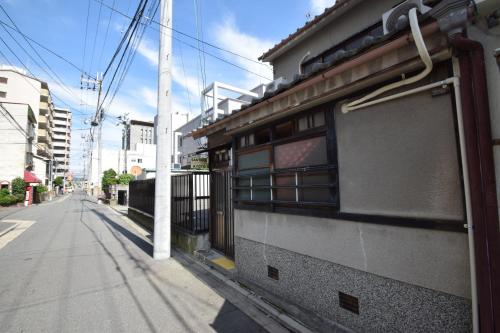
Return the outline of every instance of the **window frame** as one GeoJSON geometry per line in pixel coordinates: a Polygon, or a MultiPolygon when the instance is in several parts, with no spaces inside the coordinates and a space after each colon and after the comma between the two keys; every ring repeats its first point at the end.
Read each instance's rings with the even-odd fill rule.
{"type": "MultiPolygon", "coordinates": [[[[336,148],[335,137],[334,113],[333,105],[327,104],[279,120],[233,137],[233,147],[235,147],[233,170],[233,200],[236,208],[270,211],[279,211],[283,209],[298,209],[302,211],[322,209],[337,212],[339,208],[339,196],[336,148]],[[275,167],[275,148],[280,145],[313,139],[318,137],[325,137],[325,148],[327,155],[326,164],[322,165],[283,168],[279,169],[275,167]],[[269,172],[265,175],[269,176],[269,185],[250,185],[238,186],[239,179],[248,177],[253,175],[239,169],[239,155],[256,152],[262,150],[269,150],[269,172]],[[266,129],[270,130],[270,139],[268,143],[246,147],[240,147],[241,138],[266,129]],[[324,125],[299,131],[298,120],[304,117],[313,117],[318,112],[324,112],[324,125]],[[304,200],[304,189],[319,188],[329,188],[330,195],[323,201],[304,200]],[[266,189],[270,191],[270,200],[260,201],[254,200],[251,194],[249,200],[239,198],[239,191],[252,191],[266,189]],[[299,177],[302,181],[304,176],[325,173],[330,177],[328,184],[304,184],[299,182],[299,177]],[[276,126],[293,121],[293,132],[287,137],[276,138],[276,126]],[[295,189],[295,200],[279,200],[278,189],[295,189]],[[277,185],[277,177],[286,174],[295,174],[295,183],[291,185],[277,185]]],[[[254,176],[263,177],[260,172],[254,176]]]]}

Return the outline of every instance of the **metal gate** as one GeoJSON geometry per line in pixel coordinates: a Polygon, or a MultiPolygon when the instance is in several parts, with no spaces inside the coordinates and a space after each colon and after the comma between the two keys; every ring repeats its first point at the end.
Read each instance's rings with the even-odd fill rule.
{"type": "Polygon", "coordinates": [[[207,232],[209,228],[209,173],[205,172],[193,172],[191,173],[172,176],[171,197],[171,218],[172,226],[193,234],[197,234],[207,232]]]}
{"type": "Polygon", "coordinates": [[[211,174],[210,201],[211,213],[210,236],[211,244],[213,248],[222,252],[228,257],[234,258],[234,224],[233,215],[232,192],[232,188],[231,184],[232,180],[232,175],[231,171],[212,171],[211,174]]]}

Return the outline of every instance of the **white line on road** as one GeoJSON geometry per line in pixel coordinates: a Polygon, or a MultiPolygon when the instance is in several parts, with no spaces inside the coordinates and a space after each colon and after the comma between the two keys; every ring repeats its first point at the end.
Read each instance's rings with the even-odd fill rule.
{"type": "Polygon", "coordinates": [[[16,238],[36,222],[37,221],[23,220],[2,220],[0,223],[3,222],[10,223],[14,223],[16,224],[10,231],[5,233],[0,236],[0,250],[4,247],[10,242],[16,238]]]}

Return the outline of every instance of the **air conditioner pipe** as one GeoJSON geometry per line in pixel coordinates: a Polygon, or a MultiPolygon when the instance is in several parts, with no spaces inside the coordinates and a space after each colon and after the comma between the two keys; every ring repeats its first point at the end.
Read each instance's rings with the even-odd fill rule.
{"type": "Polygon", "coordinates": [[[299,74],[303,75],[302,65],[305,60],[310,56],[310,51],[307,51],[309,52],[305,53],[299,62],[298,69],[299,74]]]}
{"type": "Polygon", "coordinates": [[[363,103],[374,98],[384,93],[402,86],[413,84],[421,80],[430,74],[433,68],[433,63],[426,46],[418,23],[417,10],[416,8],[411,8],[409,12],[410,25],[413,38],[417,47],[418,53],[425,65],[425,69],[420,73],[412,77],[385,86],[357,100],[342,105],[341,109],[344,114],[373,104],[363,103]]]}

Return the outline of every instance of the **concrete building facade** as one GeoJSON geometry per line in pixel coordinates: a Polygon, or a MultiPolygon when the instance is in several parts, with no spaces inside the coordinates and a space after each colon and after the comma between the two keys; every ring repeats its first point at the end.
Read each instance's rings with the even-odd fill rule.
{"type": "Polygon", "coordinates": [[[71,135],[72,112],[68,109],[60,108],[54,108],[54,127],[53,144],[54,166],[54,177],[60,177],[64,178],[70,169],[70,157],[71,135]]]}
{"type": "Polygon", "coordinates": [[[122,150],[135,150],[138,143],[143,144],[154,144],[154,123],[145,121],[135,120],[130,120],[125,126],[124,133],[122,137],[122,150]]]}
{"type": "Polygon", "coordinates": [[[15,178],[19,177],[24,178],[24,170],[36,170],[38,166],[35,164],[34,153],[36,150],[36,131],[37,125],[35,115],[31,108],[28,104],[22,104],[2,102],[2,98],[0,98],[0,133],[2,133],[2,138],[0,141],[0,152],[1,156],[0,171],[0,183],[3,187],[10,188],[11,181],[15,178]]]}
{"type": "Polygon", "coordinates": [[[206,165],[208,156],[205,152],[198,154],[198,151],[206,146],[206,138],[195,139],[191,136],[187,135],[201,126],[201,115],[199,115],[174,131],[174,138],[173,163],[180,164],[181,169],[186,169],[197,168],[201,161],[204,160],[206,165]]]}
{"type": "Polygon", "coordinates": [[[52,142],[54,123],[53,124],[54,107],[48,84],[41,80],[31,77],[25,73],[8,67],[0,67],[0,102],[18,103],[29,105],[35,116],[37,126],[36,133],[36,138],[33,140],[37,147],[33,150],[34,158],[33,170],[45,185],[51,186],[52,182],[53,154],[53,142],[52,142]]]}

